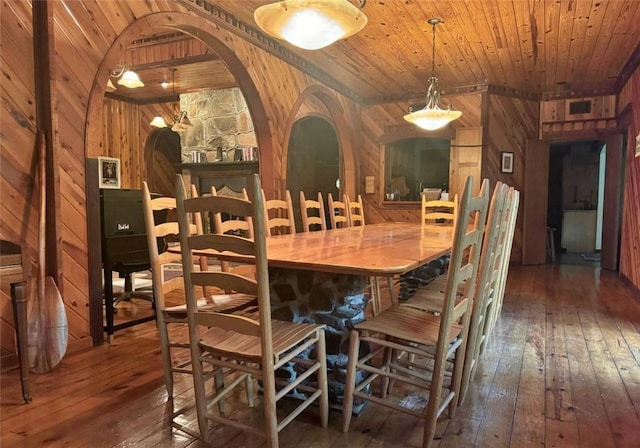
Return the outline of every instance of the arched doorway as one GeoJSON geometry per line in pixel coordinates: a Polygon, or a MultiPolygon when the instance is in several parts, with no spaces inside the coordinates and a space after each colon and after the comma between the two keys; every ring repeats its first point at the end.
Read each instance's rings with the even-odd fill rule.
{"type": "MultiPolygon", "coordinates": [[[[101,119],[103,113],[104,97],[104,89],[110,76],[110,69],[117,66],[122,60],[127,43],[139,36],[158,31],[176,30],[200,40],[219,56],[236,79],[238,86],[245,97],[248,108],[251,115],[257,140],[260,148],[260,172],[266,194],[271,195],[274,189],[272,156],[273,146],[269,124],[260,93],[247,69],[239,57],[223,40],[216,37],[219,31],[212,23],[201,17],[179,12],[164,12],[145,16],[132,23],[120,34],[104,57],[97,71],[89,98],[87,110],[84,147],[86,157],[95,157],[100,155],[103,150],[103,123],[101,119]]],[[[87,255],[89,294],[89,312],[90,332],[95,345],[103,341],[102,308],[101,260],[87,255]]],[[[95,241],[100,239],[99,227],[97,239],[94,234],[96,230],[88,222],[88,240],[95,241]]],[[[173,190],[169,185],[153,188],[170,190],[173,196],[173,190]]],[[[145,151],[145,166],[154,165],[152,160],[147,160],[145,151]]]]}
{"type": "Polygon", "coordinates": [[[339,195],[340,163],[340,155],[338,137],[331,123],[319,116],[308,116],[296,121],[293,125],[289,139],[287,162],[287,188],[291,193],[294,206],[296,223],[301,224],[299,201],[299,192],[304,191],[306,198],[314,198],[320,191],[325,199],[330,192],[336,199],[339,195]]]}
{"type": "Polygon", "coordinates": [[[169,128],[154,129],[149,135],[145,144],[144,155],[148,183],[150,191],[161,194],[163,196],[175,196],[175,175],[180,172],[179,166],[181,163],[181,153],[180,136],[169,128]]]}

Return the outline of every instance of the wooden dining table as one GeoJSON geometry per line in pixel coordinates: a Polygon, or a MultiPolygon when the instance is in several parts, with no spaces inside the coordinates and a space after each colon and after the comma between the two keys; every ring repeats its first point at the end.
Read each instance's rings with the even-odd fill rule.
{"type": "MultiPolygon", "coordinates": [[[[271,236],[266,238],[272,318],[289,321],[322,323],[326,325],[328,378],[330,389],[329,399],[332,407],[341,408],[350,329],[356,324],[366,319],[366,309],[368,301],[366,290],[369,286],[369,279],[375,276],[393,276],[411,271],[447,254],[451,250],[453,235],[453,226],[444,224],[401,223],[395,222],[319,231],[271,236]]],[[[197,250],[192,255],[212,256],[222,261],[241,263],[252,263],[251,257],[227,253],[214,253],[204,250],[197,250]]],[[[361,408],[357,403],[353,412],[358,413],[361,408]]]]}
{"type": "MultiPolygon", "coordinates": [[[[269,266],[273,267],[320,272],[366,276],[385,276],[405,273],[440,257],[449,252],[452,246],[453,226],[445,224],[425,224],[401,222],[390,222],[362,226],[273,236],[267,238],[267,254],[269,266]]],[[[247,257],[223,253],[214,255],[223,261],[248,262],[247,257]]]]}

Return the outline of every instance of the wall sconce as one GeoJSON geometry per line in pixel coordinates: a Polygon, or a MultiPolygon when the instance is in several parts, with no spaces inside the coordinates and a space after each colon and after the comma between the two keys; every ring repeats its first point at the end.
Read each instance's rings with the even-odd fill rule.
{"type": "Polygon", "coordinates": [[[360,31],[367,23],[367,17],[360,9],[365,6],[366,0],[359,0],[359,7],[354,6],[349,0],[284,0],[257,8],[254,13],[254,18],[258,26],[266,33],[278,39],[284,40],[300,48],[308,50],[316,50],[327,46],[337,41],[348,37],[360,31]]]}

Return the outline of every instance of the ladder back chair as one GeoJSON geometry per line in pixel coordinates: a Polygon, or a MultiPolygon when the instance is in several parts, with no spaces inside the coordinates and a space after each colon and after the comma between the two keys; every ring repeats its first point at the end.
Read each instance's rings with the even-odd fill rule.
{"type": "Polygon", "coordinates": [[[318,192],[317,196],[317,200],[310,199],[306,199],[304,192],[300,190],[300,208],[302,220],[302,228],[304,233],[312,230],[312,226],[317,227],[321,230],[327,230],[324,203],[321,192],[318,192]]]}
{"type": "Polygon", "coordinates": [[[262,189],[258,191],[262,196],[265,232],[267,236],[282,234],[296,234],[295,228],[294,213],[291,196],[289,190],[285,190],[285,200],[273,199],[267,200],[262,189]]]}
{"type": "Polygon", "coordinates": [[[349,429],[354,397],[370,401],[424,419],[423,447],[431,446],[435,432],[437,418],[448,408],[451,415],[455,411],[462,378],[462,371],[471,314],[471,307],[478,270],[480,251],[488,207],[488,181],[484,181],[479,196],[472,198],[472,177],[466,180],[459,211],[456,218],[444,303],[439,315],[406,306],[395,305],[385,310],[381,314],[359,324],[351,331],[343,415],[343,433],[349,429]],[[419,411],[402,406],[396,398],[389,396],[388,384],[390,379],[430,391],[426,409],[419,411]],[[376,379],[381,379],[381,396],[371,396],[363,390],[376,379]],[[449,384],[444,385],[445,369],[447,362],[453,362],[453,371],[449,384]],[[416,356],[413,362],[399,356],[393,356],[397,352],[405,352],[416,356]],[[361,342],[369,344],[371,350],[361,350],[361,342]],[[462,299],[458,299],[458,292],[462,287],[462,299]],[[469,251],[468,261],[464,259],[465,251],[469,251]],[[443,397],[443,387],[446,391],[443,397]]]}
{"type": "Polygon", "coordinates": [[[330,217],[331,227],[333,229],[349,227],[349,223],[346,205],[344,201],[335,201],[331,193],[328,193],[328,204],[330,217]]]}
{"type": "MultiPolygon", "coordinates": [[[[394,291],[394,275],[384,277],[382,276],[376,276],[370,277],[369,287],[372,306],[372,311],[373,315],[379,314],[382,309],[381,284],[382,279],[386,282],[389,293],[391,303],[395,303],[396,299],[394,291]]],[[[351,201],[349,196],[346,193],[343,197],[346,210],[348,227],[362,226],[366,225],[362,197],[358,195],[358,201],[351,201]]]]}
{"type": "Polygon", "coordinates": [[[349,226],[361,226],[365,225],[365,221],[363,204],[361,195],[358,195],[357,201],[351,201],[349,196],[346,193],[344,196],[344,202],[346,206],[349,226]]]}
{"type": "MultiPolygon", "coordinates": [[[[494,189],[490,203],[480,256],[476,286],[473,301],[469,333],[463,369],[460,402],[464,399],[468,385],[477,365],[480,344],[489,305],[492,301],[496,291],[498,278],[496,274],[502,250],[500,239],[506,227],[504,217],[508,188],[504,183],[498,182],[494,189]]],[[[409,306],[425,311],[440,312],[444,301],[444,290],[435,290],[431,284],[426,287],[418,290],[415,295],[402,305],[409,306]]],[[[459,295],[458,301],[464,296],[459,295]]]]}
{"type": "Polygon", "coordinates": [[[256,268],[256,279],[229,272],[194,272],[190,263],[183,261],[193,375],[198,424],[201,436],[207,443],[209,436],[209,422],[215,422],[241,429],[251,434],[265,436],[268,447],[278,447],[278,432],[315,401],[319,402],[321,425],[326,428],[328,417],[328,398],[324,325],[271,320],[264,206],[258,175],[253,175],[251,179],[253,203],[245,199],[217,196],[187,199],[181,177],[177,175],[177,197],[181,250],[184,255],[198,251],[208,254],[224,253],[242,259],[253,258],[256,268]],[[264,420],[263,428],[259,428],[217,412],[214,405],[250,376],[262,380],[264,420]],[[258,297],[258,313],[251,316],[202,311],[196,306],[195,287],[207,285],[258,297]],[[189,224],[188,215],[195,213],[212,213],[219,212],[252,219],[254,238],[225,234],[188,235],[189,224]],[[276,402],[294,389],[308,394],[287,417],[277,421],[276,402]],[[298,375],[294,380],[277,379],[275,370],[291,362],[297,363],[298,375]],[[212,366],[215,381],[212,395],[206,395],[204,365],[212,366]],[[315,353],[317,359],[301,359],[301,354],[315,353]]]}
{"type": "Polygon", "coordinates": [[[479,350],[482,353],[486,347],[496,321],[501,311],[509,266],[512,246],[519,206],[520,192],[511,186],[508,193],[507,205],[504,216],[505,222],[505,232],[501,237],[502,251],[497,274],[498,278],[497,290],[490,308],[487,312],[488,316],[484,324],[483,334],[479,350]]]}
{"type": "MultiPolygon", "coordinates": [[[[245,220],[238,217],[230,216],[223,221],[222,214],[218,212],[213,215],[214,232],[220,234],[230,233],[244,236],[253,240],[253,226],[250,218],[245,220]]],[[[233,270],[237,272],[242,269],[247,274],[253,273],[255,277],[255,268],[251,265],[235,265],[232,269],[228,261],[220,260],[221,269],[226,272],[233,270]]],[[[233,197],[238,197],[248,201],[248,194],[244,187],[241,193],[237,194],[233,193],[233,197]]],[[[211,196],[219,196],[215,186],[211,186],[211,196]]]]}
{"type": "MultiPolygon", "coordinates": [[[[178,244],[179,233],[178,222],[174,220],[156,224],[154,213],[165,212],[169,215],[176,213],[176,199],[171,197],[157,197],[152,199],[147,183],[143,181],[143,208],[155,302],[155,310],[159,335],[161,354],[165,384],[172,407],[171,423],[174,424],[174,419],[181,411],[175,409],[173,399],[174,374],[192,374],[189,352],[189,341],[185,338],[181,339],[169,332],[169,324],[179,324],[186,325],[187,321],[185,292],[182,271],[183,260],[180,254],[164,251],[160,253],[159,246],[163,248],[171,244],[178,244]],[[166,268],[170,268],[168,277],[164,275],[166,268]]],[[[209,287],[206,292],[200,288],[197,304],[200,308],[226,312],[233,312],[255,303],[255,297],[247,295],[209,295],[209,287]]],[[[200,224],[187,223],[183,229],[190,234],[199,234],[200,224]]],[[[188,258],[186,262],[192,264],[195,260],[188,258]]],[[[198,267],[203,270],[203,266],[201,262],[198,267]]],[[[198,257],[200,263],[204,257],[198,257]]]]}
{"type": "Polygon", "coordinates": [[[458,206],[458,194],[455,195],[453,201],[443,200],[426,200],[427,195],[423,193],[421,196],[421,222],[422,224],[435,222],[437,220],[444,220],[448,222],[454,223],[456,219],[456,214],[458,206]]]}

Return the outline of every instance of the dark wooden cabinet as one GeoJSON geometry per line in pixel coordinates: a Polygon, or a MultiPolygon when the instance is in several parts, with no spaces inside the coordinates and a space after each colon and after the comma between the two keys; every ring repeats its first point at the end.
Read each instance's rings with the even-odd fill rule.
{"type": "Polygon", "coordinates": [[[259,173],[259,165],[257,161],[239,161],[236,162],[189,163],[181,165],[185,184],[187,188],[192,184],[196,185],[199,193],[204,194],[210,192],[211,187],[215,186],[218,191],[223,190],[225,187],[234,191],[239,192],[248,185],[250,176],[255,173],[259,173]]]}

